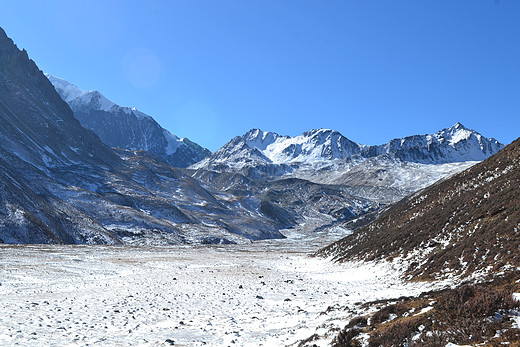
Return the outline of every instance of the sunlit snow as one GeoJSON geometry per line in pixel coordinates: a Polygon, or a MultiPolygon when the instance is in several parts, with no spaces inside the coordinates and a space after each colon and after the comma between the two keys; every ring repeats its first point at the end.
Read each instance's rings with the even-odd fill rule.
{"type": "Polygon", "coordinates": [[[321,337],[317,345],[326,345],[335,336],[331,329],[343,327],[348,319],[357,313],[361,302],[417,294],[428,289],[424,284],[402,283],[399,268],[387,263],[350,263],[338,265],[324,259],[308,257],[309,252],[333,240],[325,235],[295,235],[283,240],[264,241],[248,245],[151,247],[10,245],[0,245],[1,310],[0,321],[0,340],[7,344],[34,345],[138,345],[157,346],[172,341],[177,345],[199,346],[203,345],[274,346],[293,345],[317,332],[321,337]]]}

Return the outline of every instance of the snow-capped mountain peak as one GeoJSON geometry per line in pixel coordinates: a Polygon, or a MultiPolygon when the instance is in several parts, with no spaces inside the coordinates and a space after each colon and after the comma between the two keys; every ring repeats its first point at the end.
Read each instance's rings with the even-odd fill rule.
{"type": "Polygon", "coordinates": [[[378,146],[368,146],[363,149],[363,155],[371,157],[387,153],[393,155],[402,160],[413,162],[429,164],[440,164],[453,162],[476,161],[481,161],[494,154],[505,146],[492,138],[486,138],[474,130],[467,128],[460,123],[457,123],[451,127],[446,128],[432,134],[411,136],[399,139],[395,139],[386,144],[378,146]]]}
{"type": "MultiPolygon", "coordinates": [[[[268,132],[257,129],[252,129],[241,137],[235,139],[226,145],[223,149],[229,153],[236,153],[236,148],[245,146],[252,151],[258,151],[272,162],[280,164],[285,163],[294,163],[324,161],[338,159],[343,159],[359,152],[361,147],[360,145],[349,140],[338,132],[328,129],[316,129],[308,131],[301,135],[296,137],[284,136],[279,135],[273,132],[268,132]]],[[[221,160],[223,153],[220,153],[221,160]]]]}
{"type": "Polygon", "coordinates": [[[81,100],[82,103],[90,104],[97,109],[105,111],[109,111],[115,104],[103,96],[100,92],[96,90],[86,91],[81,90],[75,85],[63,79],[54,76],[50,74],[46,73],[45,76],[49,79],[64,101],[68,103],[72,102],[76,100],[81,100]]]}
{"type": "Polygon", "coordinates": [[[120,110],[129,115],[133,115],[139,118],[152,118],[148,115],[139,111],[134,107],[123,107],[116,104],[108,99],[97,90],[84,91],[75,85],[61,78],[59,78],[48,73],[44,75],[49,79],[64,101],[65,101],[69,104],[86,105],[93,109],[108,112],[114,111],[116,112],[120,110]]]}
{"type": "Polygon", "coordinates": [[[89,92],[86,92],[81,90],[75,85],[67,81],[60,78],[54,76],[46,72],[45,75],[51,82],[62,98],[65,102],[69,102],[89,92]]]}
{"type": "Polygon", "coordinates": [[[351,141],[338,132],[328,129],[315,129],[306,132],[300,136],[292,137],[286,137],[281,141],[266,148],[266,155],[275,162],[311,162],[344,159],[359,152],[362,147],[358,144],[351,141]]]}
{"type": "Polygon", "coordinates": [[[273,132],[266,132],[259,129],[253,129],[249,131],[242,137],[245,143],[251,148],[256,148],[262,151],[266,150],[267,147],[275,142],[279,139],[283,137],[273,132]]]}
{"type": "Polygon", "coordinates": [[[84,103],[88,103],[92,104],[95,108],[104,111],[109,111],[116,105],[105,97],[98,91],[97,90],[93,90],[88,92],[84,92],[78,99],[83,99],[82,102],[84,103]]]}
{"type": "Polygon", "coordinates": [[[181,139],[162,127],[150,116],[138,110],[134,107],[126,107],[117,105],[105,97],[98,90],[84,91],[80,90],[77,86],[65,80],[49,74],[45,74],[60,95],[69,105],[75,116],[83,126],[95,132],[103,142],[111,147],[124,148],[134,150],[145,150],[174,166],[185,167],[201,160],[211,154],[208,150],[185,138],[181,139]]]}
{"type": "Polygon", "coordinates": [[[435,134],[439,141],[443,140],[447,140],[448,144],[453,147],[456,144],[462,141],[467,140],[473,135],[477,137],[477,139],[481,140],[481,135],[475,131],[471,129],[465,128],[462,124],[458,122],[453,126],[447,129],[443,129],[435,134]]]}
{"type": "Polygon", "coordinates": [[[246,167],[254,167],[257,172],[259,165],[271,164],[285,167],[280,170],[276,169],[277,174],[281,174],[286,170],[292,170],[286,165],[294,165],[320,163],[347,158],[361,151],[362,146],[349,140],[338,132],[328,129],[317,129],[308,131],[301,135],[295,137],[287,136],[282,136],[273,132],[268,132],[257,129],[252,129],[240,137],[236,137],[208,158],[192,166],[194,169],[226,166],[230,166],[237,170],[246,167]]]}

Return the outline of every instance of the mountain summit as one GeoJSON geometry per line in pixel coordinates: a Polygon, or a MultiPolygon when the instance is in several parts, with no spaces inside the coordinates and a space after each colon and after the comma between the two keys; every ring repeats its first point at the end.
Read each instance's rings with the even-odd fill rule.
{"type": "Polygon", "coordinates": [[[107,99],[98,90],[83,91],[73,84],[65,80],[46,74],[63,100],[67,102],[73,111],[75,116],[83,126],[95,132],[104,143],[111,147],[124,148],[134,150],[144,150],[176,167],[186,167],[197,162],[210,155],[210,151],[185,138],[179,138],[162,127],[150,116],[133,108],[120,106],[107,99]]]}
{"type": "Polygon", "coordinates": [[[362,146],[349,140],[337,131],[326,129],[317,129],[308,131],[298,137],[282,136],[272,132],[266,132],[259,129],[252,129],[240,137],[236,137],[212,155],[193,167],[198,168],[208,165],[232,163],[241,164],[247,161],[251,163],[251,158],[264,163],[284,164],[320,162],[347,158],[361,151],[362,146]]]}
{"type": "Polygon", "coordinates": [[[437,164],[454,162],[475,161],[481,161],[498,152],[505,146],[493,138],[486,138],[474,130],[464,127],[461,123],[457,123],[449,128],[443,129],[433,134],[411,136],[399,139],[395,139],[386,144],[378,146],[368,146],[363,150],[364,155],[371,157],[383,154],[391,154],[396,157],[405,161],[428,164],[437,164]]]}

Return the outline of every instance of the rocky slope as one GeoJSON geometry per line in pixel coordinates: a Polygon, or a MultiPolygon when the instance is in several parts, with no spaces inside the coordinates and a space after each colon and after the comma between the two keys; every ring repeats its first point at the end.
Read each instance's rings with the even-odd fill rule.
{"type": "Polygon", "coordinates": [[[133,108],[120,106],[110,101],[97,90],[87,91],[82,91],[72,83],[46,73],[46,75],[60,95],[69,105],[73,111],[75,116],[83,126],[95,132],[104,143],[111,147],[124,148],[134,150],[145,150],[176,167],[186,167],[199,161],[210,155],[211,152],[186,138],[179,138],[160,126],[152,117],[133,108]]]}
{"type": "Polygon", "coordinates": [[[520,265],[518,250],[520,246],[520,206],[517,199],[520,194],[520,138],[495,155],[463,172],[440,182],[418,193],[403,200],[391,207],[376,220],[349,236],[320,251],[319,255],[332,257],[339,262],[351,259],[363,259],[368,260],[401,258],[406,260],[408,277],[416,279],[430,279],[456,275],[462,278],[498,272],[520,265]]]}
{"type": "Polygon", "coordinates": [[[195,180],[143,151],[120,150],[116,152],[101,142],[93,132],[82,127],[67,104],[60,97],[53,86],[24,51],[20,51],[4,31],[0,30],[0,132],[0,242],[13,243],[135,243],[246,242],[251,239],[281,237],[279,223],[257,211],[260,201],[251,198],[239,199],[230,194],[204,188],[195,180]]]}

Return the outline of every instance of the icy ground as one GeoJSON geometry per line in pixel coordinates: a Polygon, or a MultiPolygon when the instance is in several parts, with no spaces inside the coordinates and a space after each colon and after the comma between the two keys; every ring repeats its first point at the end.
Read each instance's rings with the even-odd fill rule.
{"type": "Polygon", "coordinates": [[[16,245],[0,245],[0,345],[111,345],[140,345],[153,346],[174,344],[178,346],[275,346],[294,345],[316,333],[324,338],[311,342],[326,346],[335,334],[330,329],[343,327],[362,302],[417,294],[432,288],[424,284],[405,284],[399,280],[398,271],[387,264],[335,264],[323,259],[309,258],[309,253],[340,237],[347,231],[339,229],[335,235],[304,235],[292,234],[285,240],[274,240],[244,245],[145,247],[16,245]]]}

